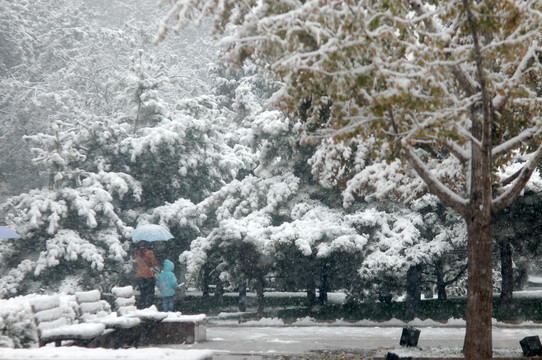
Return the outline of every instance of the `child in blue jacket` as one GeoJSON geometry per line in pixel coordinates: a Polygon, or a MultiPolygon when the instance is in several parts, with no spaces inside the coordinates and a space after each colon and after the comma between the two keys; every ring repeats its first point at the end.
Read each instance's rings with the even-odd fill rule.
{"type": "Polygon", "coordinates": [[[162,298],[163,304],[163,311],[173,311],[175,290],[183,286],[178,284],[177,279],[173,272],[174,268],[174,264],[169,260],[164,260],[164,265],[163,270],[160,274],[157,281],[159,290],[162,298]]]}

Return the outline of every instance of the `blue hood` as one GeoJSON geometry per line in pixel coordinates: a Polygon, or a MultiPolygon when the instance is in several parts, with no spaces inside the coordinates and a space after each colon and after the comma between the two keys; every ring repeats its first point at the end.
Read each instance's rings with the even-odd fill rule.
{"type": "Polygon", "coordinates": [[[174,268],[174,263],[169,260],[165,259],[167,260],[164,260],[164,266],[163,270],[173,272],[174,268]]]}

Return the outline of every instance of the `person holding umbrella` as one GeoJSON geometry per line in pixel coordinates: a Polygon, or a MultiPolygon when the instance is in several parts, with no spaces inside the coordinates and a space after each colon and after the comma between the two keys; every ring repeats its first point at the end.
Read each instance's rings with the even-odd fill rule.
{"type": "Polygon", "coordinates": [[[136,274],[138,287],[140,291],[140,295],[136,303],[137,309],[143,309],[152,306],[154,302],[155,286],[154,268],[158,265],[153,251],[150,247],[150,244],[145,241],[141,241],[139,247],[136,251],[137,272],[136,274]]]}
{"type": "Polygon", "coordinates": [[[140,292],[140,296],[137,301],[136,305],[138,309],[143,309],[153,305],[156,281],[154,275],[154,268],[157,264],[154,253],[150,247],[150,242],[159,241],[167,241],[173,238],[172,234],[162,226],[154,224],[145,224],[139,226],[134,230],[130,234],[133,240],[140,240],[140,245],[136,251],[137,272],[136,275],[140,292]]]}

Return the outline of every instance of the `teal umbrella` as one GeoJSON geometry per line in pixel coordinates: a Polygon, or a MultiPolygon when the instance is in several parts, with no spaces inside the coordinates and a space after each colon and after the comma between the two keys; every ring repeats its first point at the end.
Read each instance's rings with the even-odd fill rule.
{"type": "Polygon", "coordinates": [[[153,224],[148,224],[139,226],[134,230],[130,234],[133,240],[142,240],[150,242],[161,241],[166,241],[175,237],[167,230],[163,227],[159,225],[153,224]]]}
{"type": "Polygon", "coordinates": [[[8,227],[4,226],[0,226],[0,239],[11,239],[20,238],[20,234],[19,236],[15,231],[8,227]]]}

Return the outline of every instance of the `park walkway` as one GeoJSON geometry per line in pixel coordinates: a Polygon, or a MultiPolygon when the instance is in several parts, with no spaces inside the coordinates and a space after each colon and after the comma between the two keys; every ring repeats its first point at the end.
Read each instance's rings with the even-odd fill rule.
{"type": "MultiPolygon", "coordinates": [[[[460,357],[465,331],[464,327],[422,327],[417,348],[408,349],[398,346],[403,327],[327,326],[257,326],[209,324],[207,328],[207,341],[190,345],[179,345],[179,347],[193,349],[208,349],[213,351],[213,360],[259,359],[299,359],[299,355],[305,354],[313,359],[325,354],[335,355],[342,352],[378,358],[384,358],[388,352],[402,352],[409,356],[429,358],[460,357]]],[[[542,326],[533,325],[525,327],[518,326],[495,326],[493,332],[494,354],[496,358],[524,358],[519,341],[527,336],[542,335],[542,326]]]]}

